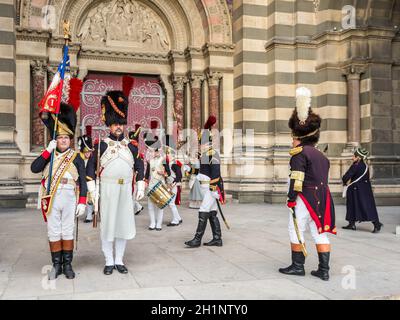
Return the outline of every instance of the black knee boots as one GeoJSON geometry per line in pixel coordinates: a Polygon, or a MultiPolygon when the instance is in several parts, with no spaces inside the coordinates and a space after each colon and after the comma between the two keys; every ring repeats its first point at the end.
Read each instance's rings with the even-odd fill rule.
{"type": "Polygon", "coordinates": [[[208,212],[199,212],[199,219],[197,229],[195,235],[193,239],[189,241],[186,241],[185,244],[186,245],[193,248],[195,247],[199,247],[201,244],[201,240],[204,234],[207,225],[207,221],[210,217],[210,213],[208,212]]]}
{"type": "Polygon", "coordinates": [[[62,274],[62,244],[61,240],[59,241],[53,242],[49,242],[52,260],[53,268],[50,273],[49,276],[49,280],[53,280],[57,278],[58,276],[62,274]]]}
{"type": "Polygon", "coordinates": [[[330,252],[318,252],[319,262],[318,269],[314,271],[311,271],[311,275],[318,277],[323,280],[326,281],[330,280],[329,279],[329,266],[330,252]]]}
{"type": "Polygon", "coordinates": [[[217,215],[217,211],[212,211],[211,210],[209,219],[210,221],[210,225],[212,230],[213,238],[212,240],[206,243],[203,244],[206,246],[221,246],[223,245],[221,236],[222,236],[220,223],[218,218],[217,215]]]}
{"type": "Polygon", "coordinates": [[[74,240],[63,240],[63,272],[67,279],[73,279],[75,278],[75,274],[72,268],[73,252],[74,240]]]}
{"type": "Polygon", "coordinates": [[[285,268],[280,268],[279,271],[280,272],[284,274],[291,275],[305,276],[305,268],[304,270],[305,258],[303,252],[292,251],[292,263],[289,267],[285,268]]]}

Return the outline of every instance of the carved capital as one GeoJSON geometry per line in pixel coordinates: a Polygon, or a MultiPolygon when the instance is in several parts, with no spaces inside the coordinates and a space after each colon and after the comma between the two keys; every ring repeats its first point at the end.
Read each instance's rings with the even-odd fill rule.
{"type": "Polygon", "coordinates": [[[178,90],[182,91],[184,87],[184,86],[188,81],[187,77],[182,75],[173,75],[172,78],[172,84],[174,88],[175,91],[179,91],[178,90]]]}
{"type": "Polygon", "coordinates": [[[222,73],[221,72],[213,71],[208,71],[207,74],[206,74],[209,86],[218,86],[220,81],[223,77],[222,73]]]}
{"type": "Polygon", "coordinates": [[[34,76],[45,76],[46,73],[47,63],[45,60],[33,60],[30,62],[32,74],[34,76]]]}
{"type": "Polygon", "coordinates": [[[189,75],[189,79],[191,86],[192,89],[199,88],[201,87],[201,85],[205,78],[203,74],[199,74],[191,73],[189,75]]]}
{"type": "Polygon", "coordinates": [[[342,70],[344,76],[346,76],[347,80],[360,80],[361,75],[366,72],[366,67],[363,65],[351,65],[344,67],[342,70]]]}

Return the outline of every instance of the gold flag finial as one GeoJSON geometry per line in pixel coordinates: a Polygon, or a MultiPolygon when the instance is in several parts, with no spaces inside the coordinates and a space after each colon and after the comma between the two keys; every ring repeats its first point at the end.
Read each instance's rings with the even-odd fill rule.
{"type": "Polygon", "coordinates": [[[64,35],[64,39],[66,40],[70,40],[71,38],[70,25],[70,21],[68,20],[64,20],[63,27],[64,35]]]}

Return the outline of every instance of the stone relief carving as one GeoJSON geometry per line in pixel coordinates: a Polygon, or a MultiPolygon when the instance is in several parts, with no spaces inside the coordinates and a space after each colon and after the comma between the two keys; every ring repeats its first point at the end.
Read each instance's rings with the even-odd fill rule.
{"type": "Polygon", "coordinates": [[[170,42],[167,30],[160,17],[152,10],[141,3],[134,0],[111,0],[113,1],[103,2],[90,10],[77,35],[83,43],[104,46],[115,46],[132,47],[147,50],[155,50],[168,51],[170,47],[170,42]]]}

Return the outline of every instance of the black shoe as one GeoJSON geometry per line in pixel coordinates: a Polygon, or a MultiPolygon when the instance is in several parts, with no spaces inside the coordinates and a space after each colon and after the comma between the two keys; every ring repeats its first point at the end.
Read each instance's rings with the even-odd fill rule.
{"type": "Polygon", "coordinates": [[[127,274],[128,273],[128,269],[123,265],[115,265],[116,270],[120,273],[125,274],[127,274]]]}
{"type": "Polygon", "coordinates": [[[185,242],[185,245],[192,248],[199,247],[201,244],[201,240],[204,234],[207,225],[207,221],[210,216],[210,212],[199,212],[199,217],[198,224],[195,235],[193,239],[185,242]]]}
{"type": "Polygon", "coordinates": [[[312,275],[321,279],[321,280],[328,281],[329,279],[329,264],[330,252],[318,252],[319,262],[318,269],[313,271],[311,271],[311,275],[312,275]]]}
{"type": "Polygon", "coordinates": [[[346,226],[343,226],[342,229],[351,230],[355,231],[356,229],[355,223],[353,222],[348,222],[350,223],[346,226]]]}
{"type": "Polygon", "coordinates": [[[155,230],[157,231],[161,231],[163,229],[161,228],[156,228],[155,230]]]}
{"type": "Polygon", "coordinates": [[[292,263],[289,267],[285,268],[280,268],[278,272],[289,275],[305,276],[305,272],[304,268],[305,258],[304,254],[301,252],[292,251],[292,263]]]}
{"type": "Polygon", "coordinates": [[[178,226],[181,224],[179,223],[173,223],[171,222],[167,224],[167,227],[171,227],[178,226]]]}
{"type": "Polygon", "coordinates": [[[210,225],[212,230],[213,238],[212,240],[206,243],[203,244],[206,246],[219,246],[219,247],[223,245],[221,235],[221,229],[218,217],[217,218],[217,213],[216,211],[212,211],[211,210],[209,219],[210,221],[210,225]]]}
{"type": "Polygon", "coordinates": [[[150,231],[157,229],[154,227],[148,227],[148,230],[152,230],[150,231]]]}
{"type": "Polygon", "coordinates": [[[220,247],[224,245],[223,244],[222,239],[212,239],[212,240],[206,243],[204,243],[204,246],[216,246],[220,247]]]}
{"type": "Polygon", "coordinates": [[[115,266],[105,266],[103,272],[105,275],[111,275],[113,273],[114,267],[115,266]]]}
{"type": "Polygon", "coordinates": [[[75,273],[72,268],[73,252],[74,251],[63,251],[63,272],[67,279],[74,279],[75,277],[75,273]]]}
{"type": "Polygon", "coordinates": [[[374,228],[372,232],[373,233],[379,233],[381,229],[382,226],[383,228],[383,224],[379,222],[373,222],[374,226],[374,228]]]}
{"type": "Polygon", "coordinates": [[[53,267],[49,275],[49,280],[53,280],[63,273],[62,266],[62,262],[63,258],[62,255],[62,251],[58,251],[60,252],[51,252],[53,267]]]}
{"type": "Polygon", "coordinates": [[[141,209],[134,214],[137,215],[145,208],[143,206],[142,209],[141,209]]]}
{"type": "Polygon", "coordinates": [[[92,220],[90,220],[86,219],[82,222],[86,223],[90,223],[94,221],[92,220]]]}

